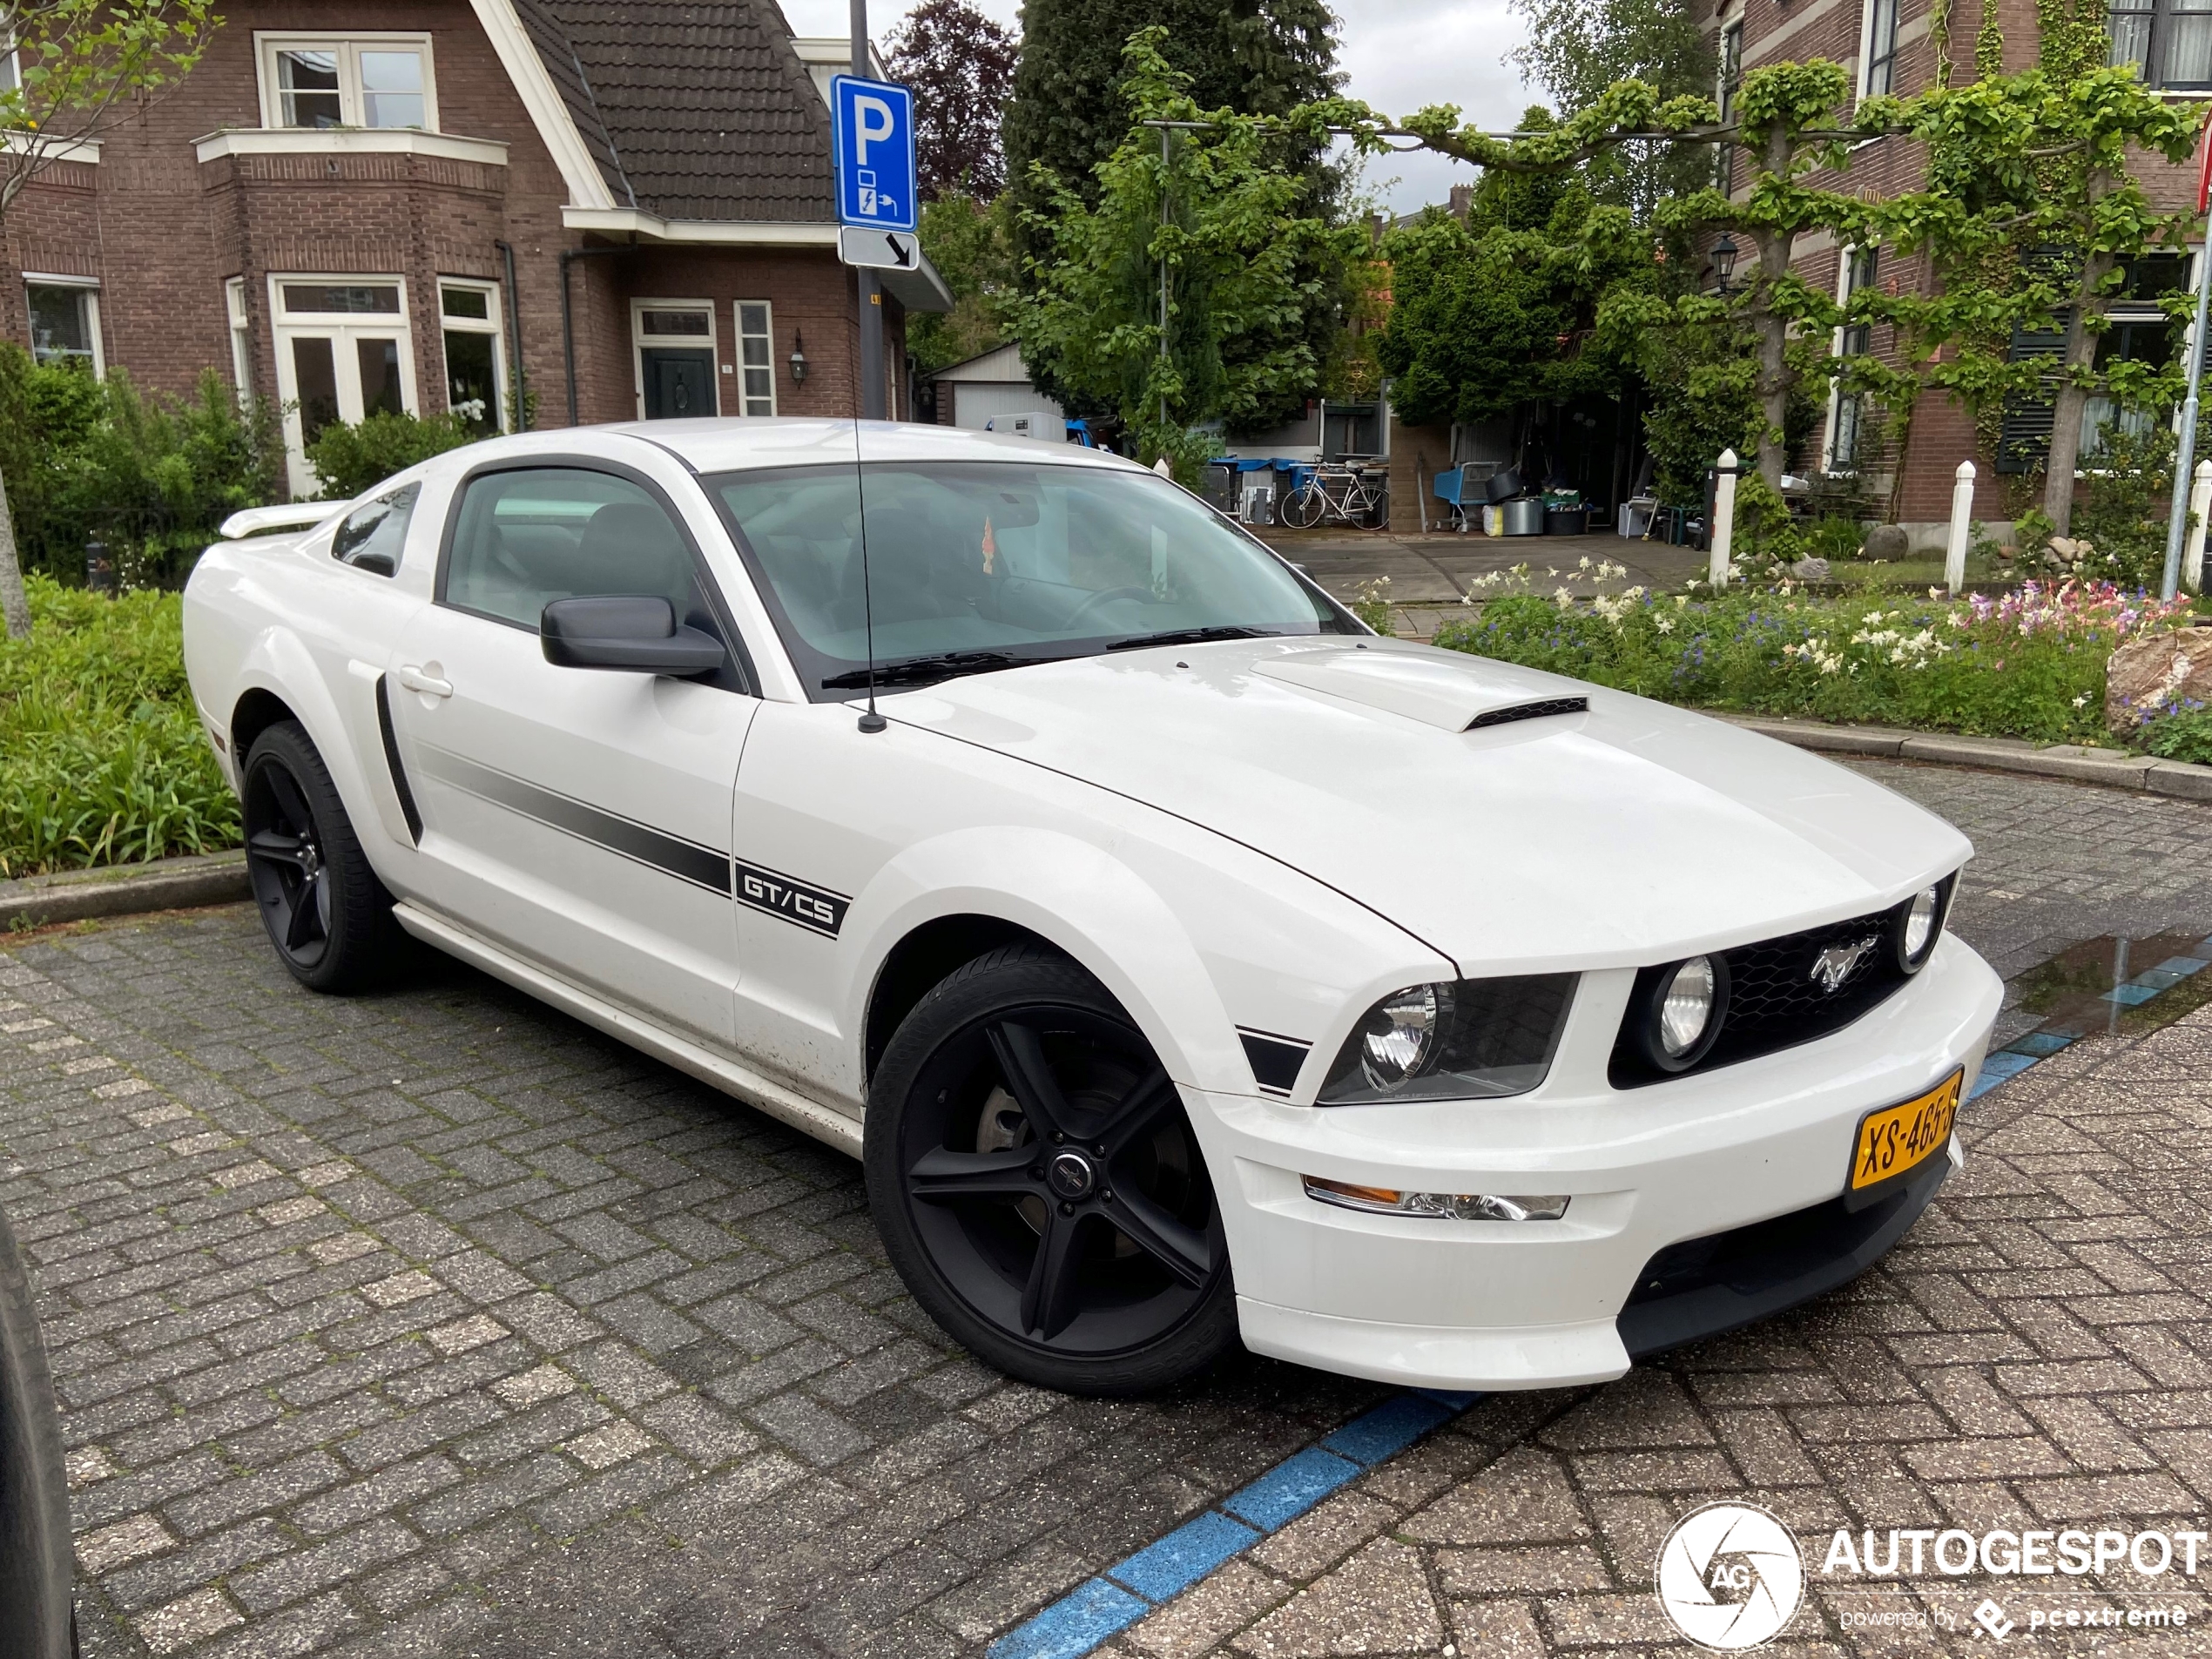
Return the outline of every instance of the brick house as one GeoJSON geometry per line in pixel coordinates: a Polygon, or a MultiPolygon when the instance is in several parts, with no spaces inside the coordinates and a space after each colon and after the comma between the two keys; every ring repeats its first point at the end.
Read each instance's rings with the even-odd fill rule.
{"type": "MultiPolygon", "coordinates": [[[[1919,545],[1939,544],[1947,522],[1954,470],[1962,459],[1977,464],[1976,516],[1995,533],[2006,529],[2016,509],[2040,502],[2040,477],[2029,489],[2023,474],[2047,455],[2052,415],[2047,405],[2015,404],[1982,429],[1962,404],[1932,393],[1917,405],[1903,455],[1884,448],[1878,427],[1847,398],[1833,396],[1793,468],[1799,472],[1858,475],[1866,493],[1889,505],[1919,545]]],[[[1715,37],[1723,108],[1743,71],[1770,63],[1826,57],[1849,69],[1857,97],[1917,94],[1934,84],[1937,56],[1930,28],[1934,0],[1700,0],[1700,22],[1715,37]]],[[[2108,20],[2113,64],[2135,63],[2152,86],[2191,96],[2212,92],[2212,12],[2195,9],[2200,0],[2112,0],[2108,20]]],[[[2159,310],[2158,293],[2193,280],[2201,247],[2140,265],[2108,310],[2114,325],[2100,345],[2101,361],[2118,354],[2170,360],[2182,347],[2184,333],[2159,310]]],[[[1905,292],[1929,280],[1924,260],[1899,260],[1890,248],[1838,248],[1831,238],[1801,238],[1794,266],[1804,279],[1843,298],[1869,282],[1905,292]]],[[[1918,185],[1918,158],[1909,141],[1889,137],[1862,145],[1851,158],[1850,181],[1886,193],[1918,185]]],[[[2039,14],[2029,0],[1996,0],[2006,71],[2032,68],[2039,53],[2039,14]]],[[[2151,158],[2141,163],[2146,193],[2161,210],[2194,209],[2195,169],[2151,158]]],[[[1952,84],[1971,83],[1979,9],[1951,11],[1952,84]]],[[[1834,350],[1886,354],[1895,349],[1889,328],[1839,330],[1834,350]]],[[[2085,415],[2084,457],[2094,452],[2093,429],[2115,418],[2110,406],[2094,399],[2085,415]]],[[[2057,337],[2023,335],[2013,343],[2016,355],[2047,354],[2059,347],[2057,337]]],[[[1744,247],[1739,270],[1756,260],[1755,249],[1744,247]]]]}
{"type": "MultiPolygon", "coordinates": [[[[794,40],[773,0],[676,4],[664,0],[235,0],[198,69],[134,121],[63,154],[10,209],[0,247],[0,332],[38,354],[126,368],[144,386],[181,393],[212,366],[241,389],[281,402],[294,493],[313,490],[300,447],[326,422],[375,410],[456,411],[482,431],[591,422],[676,415],[850,415],[857,408],[857,285],[837,259],[826,81],[845,62],[844,42],[794,40]]],[[[903,317],[951,304],[941,280],[929,269],[884,276],[888,408],[910,415],[903,317]]]]}

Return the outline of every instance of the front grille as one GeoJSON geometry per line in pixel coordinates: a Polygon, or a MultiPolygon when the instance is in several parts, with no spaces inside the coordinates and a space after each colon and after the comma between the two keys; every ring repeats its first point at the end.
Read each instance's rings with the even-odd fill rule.
{"type": "MultiPolygon", "coordinates": [[[[1829,1035],[1858,1020],[1897,991],[1906,980],[1893,942],[1909,900],[1888,909],[1718,953],[1727,964],[1730,988],[1721,1031],[1711,1049],[1686,1074],[1661,1072],[1642,1058],[1625,1020],[1608,1066],[1609,1079],[1615,1088],[1634,1088],[1734,1063],[1829,1035]],[[1814,973],[1824,952],[1848,948],[1869,939],[1873,941],[1831,990],[1814,973]]],[[[1671,963],[1640,970],[1629,1019],[1671,963]]]]}

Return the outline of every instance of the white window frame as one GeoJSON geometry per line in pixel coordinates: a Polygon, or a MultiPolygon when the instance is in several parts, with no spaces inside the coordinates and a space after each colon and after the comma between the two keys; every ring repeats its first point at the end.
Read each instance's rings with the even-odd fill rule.
{"type": "Polygon", "coordinates": [[[773,418],[779,412],[773,304],[766,299],[738,300],[732,302],[733,336],[737,412],[739,415],[755,418],[773,418]],[[751,401],[745,384],[745,344],[749,337],[744,328],[745,307],[758,306],[766,317],[767,368],[769,380],[768,408],[759,415],[749,407],[751,401]]]}
{"type": "Polygon", "coordinates": [[[419,50],[421,57],[424,115],[422,132],[440,132],[432,40],[428,34],[399,31],[255,31],[254,39],[263,128],[284,131],[313,131],[316,129],[293,127],[283,120],[282,98],[278,69],[278,53],[287,49],[337,52],[340,61],[339,75],[341,123],[345,129],[403,131],[417,129],[368,129],[364,121],[358,58],[361,50],[395,47],[419,50]]]}
{"type": "MultiPolygon", "coordinates": [[[[421,406],[416,368],[413,357],[413,313],[407,279],[396,273],[340,273],[285,272],[268,274],[266,290],[291,489],[295,499],[307,499],[318,487],[314,474],[306,460],[291,341],[300,336],[328,337],[334,341],[334,358],[358,335],[397,336],[401,411],[420,415],[421,406]],[[283,306],[282,286],[299,283],[397,287],[398,313],[290,313],[283,306]]],[[[337,418],[360,421],[363,412],[357,409],[349,415],[341,399],[337,418]]],[[[338,381],[342,391],[346,375],[341,368],[338,381]]]]}
{"type": "Polygon", "coordinates": [[[1877,17],[1885,7],[1890,17],[1889,86],[1882,90],[1885,94],[1894,93],[1897,64],[1901,45],[1899,37],[1902,28],[1902,0],[1865,0],[1862,10],[1858,64],[1854,77],[1855,103],[1874,95],[1871,88],[1877,17]]]}
{"type": "Polygon", "coordinates": [[[0,95],[21,87],[21,75],[18,50],[12,36],[0,35],[0,95]]]}
{"type": "Polygon", "coordinates": [[[448,403],[450,408],[451,373],[444,360],[445,335],[453,332],[489,335],[491,341],[494,384],[492,416],[496,434],[509,432],[507,397],[509,390],[509,368],[507,362],[501,291],[497,282],[477,279],[440,276],[437,280],[441,361],[448,403]],[[487,301],[486,319],[448,316],[442,301],[447,290],[462,290],[483,295],[487,301]]]}
{"type": "Polygon", "coordinates": [[[226,280],[224,286],[230,344],[231,363],[237,398],[242,408],[252,401],[252,351],[251,320],[246,304],[246,280],[243,275],[226,280]]]}
{"type": "Polygon", "coordinates": [[[631,307],[632,341],[633,387],[637,420],[646,419],[644,395],[643,354],[648,344],[681,348],[705,348],[709,351],[717,370],[708,380],[714,391],[716,408],[708,413],[718,417],[722,413],[719,389],[721,360],[718,347],[718,305],[709,298],[633,298],[631,307]],[[650,343],[643,330],[644,314],[655,309],[703,313],[709,324],[705,338],[656,336],[650,343]],[[682,342],[690,339],[695,342],[687,347],[682,342]]]}
{"type": "Polygon", "coordinates": [[[86,318],[92,370],[96,379],[104,379],[105,370],[100,300],[99,280],[82,276],[25,271],[20,279],[24,293],[27,325],[29,319],[28,290],[32,287],[63,287],[80,291],[88,301],[86,318]]]}
{"type": "MultiPolygon", "coordinates": [[[[1822,451],[1822,472],[1833,473],[1844,397],[1838,379],[1831,379],[1830,385],[1831,395],[1824,428],[1822,451]]],[[[1834,296],[1838,306],[1845,305],[1856,291],[1851,280],[1860,246],[1846,244],[1841,247],[1834,296]]],[[[1831,354],[1841,357],[1846,328],[1839,323],[1832,333],[1831,354]]]]}

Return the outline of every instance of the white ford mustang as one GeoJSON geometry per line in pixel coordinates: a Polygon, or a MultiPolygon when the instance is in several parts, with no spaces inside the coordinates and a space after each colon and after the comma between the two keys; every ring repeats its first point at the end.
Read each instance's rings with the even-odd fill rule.
{"type": "Polygon", "coordinates": [[[1942,821],[1849,771],[1718,722],[1554,676],[1375,637],[1295,570],[1184,491],[1110,455],[928,427],[761,421],[670,422],[521,435],[439,456],[299,534],[223,542],[200,560],[185,594],[185,654],[200,715],[242,799],[255,893],[279,955],[305,985],[336,992],[406,970],[403,929],[864,1160],[873,1211],[897,1270],[945,1330],[1002,1370],[1049,1386],[1106,1393],[1158,1388],[1233,1345],[1370,1378],[1459,1388],[1521,1388],[1611,1379],[1639,1356],[1755,1319],[1847,1280],[1896,1242],[1958,1158],[1951,1122],[1982,1060],[2000,985],[1943,923],[1968,844],[1942,821]]]}

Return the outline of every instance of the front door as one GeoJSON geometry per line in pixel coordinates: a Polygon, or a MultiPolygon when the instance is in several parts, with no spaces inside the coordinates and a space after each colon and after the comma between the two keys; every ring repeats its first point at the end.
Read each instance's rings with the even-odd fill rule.
{"type": "Polygon", "coordinates": [[[641,349],[645,419],[711,416],[716,413],[713,354],[708,349],[646,347],[641,349]]]}
{"type": "Polygon", "coordinates": [[[544,660],[537,623],[546,603],[583,594],[666,596],[680,620],[729,641],[733,637],[682,523],[650,479],[622,469],[523,463],[477,472],[457,492],[437,598],[408,624],[390,670],[394,724],[421,819],[421,900],[482,936],[663,1024],[729,1043],[738,973],[729,842],[737,765],[758,705],[734,668],[714,679],[679,680],[636,673],[554,667],[544,660]]]}

